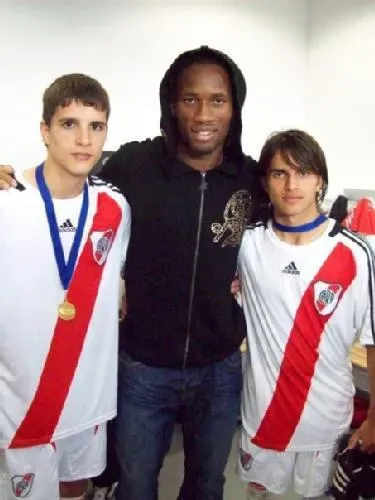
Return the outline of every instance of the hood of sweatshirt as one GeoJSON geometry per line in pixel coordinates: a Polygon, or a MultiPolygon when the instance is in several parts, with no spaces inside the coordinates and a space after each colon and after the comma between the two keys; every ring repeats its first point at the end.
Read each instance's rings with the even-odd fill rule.
{"type": "Polygon", "coordinates": [[[242,72],[230,57],[224,53],[206,46],[182,53],[175,60],[169,68],[161,82],[160,87],[160,99],[161,115],[160,126],[162,133],[166,140],[168,150],[171,157],[175,156],[177,141],[178,143],[178,132],[176,120],[172,113],[172,98],[178,77],[185,68],[195,63],[206,63],[217,64],[223,67],[229,75],[232,87],[233,109],[233,116],[231,125],[227,139],[224,145],[224,155],[226,159],[235,162],[242,162],[244,158],[241,144],[242,126],[242,121],[241,114],[246,95],[246,83],[242,72]]]}

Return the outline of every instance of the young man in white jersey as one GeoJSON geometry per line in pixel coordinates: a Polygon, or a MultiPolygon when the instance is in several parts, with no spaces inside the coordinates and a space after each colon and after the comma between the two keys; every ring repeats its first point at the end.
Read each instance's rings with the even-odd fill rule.
{"type": "Polygon", "coordinates": [[[239,257],[239,270],[242,292],[242,301],[247,323],[248,343],[244,375],[239,473],[241,478],[248,483],[248,499],[281,495],[291,486],[301,497],[310,498],[323,496],[329,483],[333,456],[338,439],[351,426],[353,385],[349,350],[357,339],[366,346],[371,390],[368,418],[352,438],[350,446],[360,443],[363,451],[375,452],[375,352],[374,343],[375,305],[374,258],[372,250],[362,238],[341,227],[321,213],[319,206],[325,195],[328,183],[328,175],[324,153],[314,139],[303,131],[292,130],[272,135],[262,149],[259,163],[260,173],[268,205],[263,223],[256,224],[245,231],[239,257]]]}
{"type": "Polygon", "coordinates": [[[97,81],[85,75],[74,74],[59,77],[44,93],[41,132],[47,151],[47,158],[39,167],[27,169],[18,181],[18,189],[2,193],[0,200],[0,231],[2,235],[0,267],[0,460],[2,477],[8,476],[3,497],[7,500],[26,497],[31,500],[84,499],[88,478],[101,474],[105,466],[106,422],[114,417],[116,412],[119,277],[130,234],[130,210],[125,198],[111,185],[87,175],[99,160],[106,137],[110,107],[107,93],[97,81]]]}

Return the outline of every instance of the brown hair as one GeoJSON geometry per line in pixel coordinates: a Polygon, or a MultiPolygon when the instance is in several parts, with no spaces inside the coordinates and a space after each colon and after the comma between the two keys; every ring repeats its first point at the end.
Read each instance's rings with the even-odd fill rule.
{"type": "Polygon", "coordinates": [[[261,178],[266,176],[273,158],[277,152],[289,166],[300,169],[307,172],[311,172],[322,178],[323,182],[318,201],[323,201],[328,187],[328,173],[326,161],[324,153],[317,141],[312,136],[305,132],[300,130],[287,130],[289,131],[277,132],[269,137],[262,149],[259,160],[259,171],[261,178]]]}
{"type": "Polygon", "coordinates": [[[317,202],[320,203],[324,200],[328,186],[328,173],[326,161],[324,153],[317,141],[310,135],[303,131],[295,129],[285,131],[277,132],[269,137],[263,147],[260,155],[254,180],[255,185],[254,189],[257,194],[253,199],[251,222],[261,221],[265,222],[271,217],[273,212],[268,195],[265,191],[263,181],[267,174],[275,154],[279,153],[287,164],[294,168],[299,168],[305,171],[312,172],[321,177],[323,181],[321,189],[317,197],[317,202]]]}
{"type": "Polygon", "coordinates": [[[67,74],[56,79],[45,91],[43,97],[43,121],[49,126],[56,111],[59,106],[65,107],[70,105],[72,101],[77,101],[87,106],[93,107],[101,111],[105,111],[108,119],[110,112],[110,104],[108,95],[106,91],[98,81],[93,78],[83,74],[67,74]]]}

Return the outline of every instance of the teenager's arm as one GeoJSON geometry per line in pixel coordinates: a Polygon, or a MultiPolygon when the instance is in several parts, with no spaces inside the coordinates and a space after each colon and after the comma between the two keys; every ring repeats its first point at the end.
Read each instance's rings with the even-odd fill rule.
{"type": "Polygon", "coordinates": [[[358,443],[360,446],[362,451],[369,453],[375,452],[375,346],[367,346],[367,367],[369,379],[370,395],[370,404],[366,420],[361,425],[353,434],[349,442],[349,448],[353,447],[358,443]]]}
{"type": "Polygon", "coordinates": [[[349,447],[354,447],[358,442],[362,450],[371,453],[375,452],[375,258],[372,243],[363,247],[366,249],[367,262],[361,266],[361,274],[362,280],[360,281],[359,292],[357,298],[357,303],[354,328],[360,332],[359,342],[367,349],[367,368],[369,380],[370,395],[370,404],[366,420],[362,424],[354,433],[349,443],[349,447]]]}
{"type": "Polygon", "coordinates": [[[372,420],[375,426],[375,346],[367,346],[367,367],[369,379],[370,395],[370,404],[368,412],[368,418],[372,420]]]}

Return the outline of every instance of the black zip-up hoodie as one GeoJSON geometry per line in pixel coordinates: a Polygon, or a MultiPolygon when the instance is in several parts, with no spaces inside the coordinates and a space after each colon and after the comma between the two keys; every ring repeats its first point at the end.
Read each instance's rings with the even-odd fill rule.
{"type": "Polygon", "coordinates": [[[120,187],[129,202],[132,213],[132,229],[124,273],[127,293],[127,315],[120,328],[120,347],[137,360],[152,366],[181,368],[207,365],[224,359],[237,350],[245,335],[245,324],[242,311],[230,294],[230,286],[236,271],[238,250],[250,203],[254,162],[243,154],[241,146],[241,110],[246,96],[246,86],[242,73],[228,56],[206,46],[180,55],[168,70],[160,85],[161,125],[163,136],[150,140],[125,144],[112,156],[103,169],[101,176],[120,187]],[[201,61],[216,62],[225,67],[231,79],[234,105],[234,114],[229,135],[224,147],[224,161],[217,167],[203,175],[176,158],[177,130],[170,104],[172,89],[177,76],[185,66],[201,61]]]}

